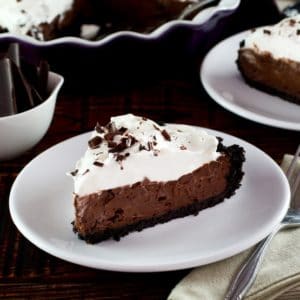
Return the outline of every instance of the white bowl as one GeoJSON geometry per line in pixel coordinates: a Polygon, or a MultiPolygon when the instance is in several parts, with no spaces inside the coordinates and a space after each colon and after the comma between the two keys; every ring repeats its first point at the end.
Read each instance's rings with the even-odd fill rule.
{"type": "Polygon", "coordinates": [[[51,72],[49,75],[48,88],[50,95],[44,102],[33,108],[18,114],[8,116],[0,117],[0,160],[9,160],[21,154],[35,146],[43,137],[46,133],[49,127],[53,117],[57,96],[64,82],[64,78],[60,75],[51,72]]]}

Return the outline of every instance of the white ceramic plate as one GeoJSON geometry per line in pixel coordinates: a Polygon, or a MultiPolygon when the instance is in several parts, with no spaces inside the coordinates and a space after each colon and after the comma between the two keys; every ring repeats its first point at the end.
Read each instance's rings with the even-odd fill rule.
{"type": "Polygon", "coordinates": [[[90,267],[109,270],[133,272],[148,272],[173,270],[193,267],[206,264],[226,258],[242,251],[253,245],[266,236],[282,219],[288,207],[290,191],[285,175],[273,160],[259,149],[239,139],[220,132],[208,130],[213,134],[224,138],[224,145],[230,145],[236,143],[242,146],[246,151],[246,162],[244,166],[245,175],[242,182],[242,186],[233,197],[214,207],[200,212],[198,216],[190,216],[130,234],[118,242],[111,240],[94,245],[90,245],[81,240],[73,233],[71,223],[74,217],[72,198],[73,180],[64,174],[68,171],[74,169],[75,161],[79,159],[84,152],[90,133],[84,134],[67,140],[49,149],[38,156],[25,167],[14,182],[11,192],[9,202],[10,213],[15,224],[22,234],[39,248],[55,256],[70,262],[90,267]]]}
{"type": "Polygon", "coordinates": [[[256,122],[285,129],[296,130],[300,131],[300,106],[286,101],[279,97],[270,95],[253,88],[246,84],[240,74],[236,64],[237,55],[239,47],[239,43],[244,39],[248,32],[242,32],[227,39],[221,42],[217,45],[208,53],[203,62],[201,70],[201,79],[204,87],[208,93],[215,101],[226,109],[238,115],[256,122]]]}

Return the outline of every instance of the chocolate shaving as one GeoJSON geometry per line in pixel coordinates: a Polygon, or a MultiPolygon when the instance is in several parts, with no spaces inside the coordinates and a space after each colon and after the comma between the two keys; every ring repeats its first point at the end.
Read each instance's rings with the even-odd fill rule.
{"type": "Polygon", "coordinates": [[[87,169],[85,169],[87,170],[81,175],[85,175],[91,170],[87,169]]]}
{"type": "Polygon", "coordinates": [[[113,141],[114,138],[116,134],[111,132],[108,133],[104,135],[104,139],[107,141],[113,141]]]}
{"type": "Polygon", "coordinates": [[[119,162],[124,160],[131,154],[129,153],[125,153],[124,155],[122,154],[118,154],[114,157],[116,157],[116,161],[119,162]]]}
{"type": "Polygon", "coordinates": [[[0,60],[0,78],[1,76],[0,84],[1,98],[2,98],[0,102],[0,116],[12,115],[13,114],[17,113],[17,108],[13,82],[12,64],[10,60],[7,58],[3,58],[5,59],[0,60]]]}
{"type": "Polygon", "coordinates": [[[77,175],[78,173],[78,169],[75,170],[71,172],[70,173],[72,177],[73,175],[73,177],[77,175]]]}
{"type": "Polygon", "coordinates": [[[111,148],[113,148],[117,146],[117,143],[116,142],[108,141],[107,144],[108,142],[108,147],[111,148]]]}
{"type": "Polygon", "coordinates": [[[110,133],[115,133],[117,130],[114,122],[109,122],[106,126],[106,127],[110,133]]]}
{"type": "Polygon", "coordinates": [[[19,45],[17,43],[13,43],[9,45],[7,53],[7,58],[14,62],[17,67],[20,67],[20,54],[19,45]]]}
{"type": "Polygon", "coordinates": [[[147,144],[148,148],[148,151],[153,150],[153,143],[149,141],[147,144]]]}
{"type": "Polygon", "coordinates": [[[102,167],[105,165],[103,163],[96,161],[93,163],[95,166],[102,167]]]}
{"type": "Polygon", "coordinates": [[[38,74],[38,83],[37,87],[42,97],[46,97],[47,93],[48,83],[49,71],[49,67],[48,63],[44,60],[41,60],[39,65],[38,74]]]}
{"type": "Polygon", "coordinates": [[[102,138],[98,136],[95,137],[88,141],[88,144],[91,149],[95,149],[99,147],[100,146],[102,142],[102,138]]]}
{"type": "Polygon", "coordinates": [[[242,40],[239,45],[241,49],[242,48],[245,46],[245,40],[242,40]]]}
{"type": "Polygon", "coordinates": [[[290,19],[289,22],[289,24],[292,28],[296,23],[296,21],[294,19],[290,19]]]}
{"type": "Polygon", "coordinates": [[[129,141],[130,139],[129,147],[133,146],[137,141],[135,137],[131,136],[128,136],[129,141]]]}
{"type": "Polygon", "coordinates": [[[300,29],[297,29],[297,30],[296,34],[299,35],[300,35],[300,29]]]}
{"type": "Polygon", "coordinates": [[[139,146],[139,151],[147,150],[145,146],[141,144],[139,146]]]}
{"type": "Polygon", "coordinates": [[[127,128],[123,127],[122,127],[116,131],[118,132],[118,133],[122,135],[123,134],[128,130],[127,128]]]}
{"type": "Polygon", "coordinates": [[[0,106],[0,116],[19,113],[27,110],[43,102],[48,96],[48,80],[49,68],[48,64],[44,61],[41,62],[39,68],[35,65],[30,64],[20,59],[20,49],[18,43],[11,43],[8,47],[5,52],[0,53],[0,58],[2,66],[2,70],[0,70],[1,85],[2,99],[0,106]],[[13,102],[13,112],[6,111],[5,106],[11,106],[13,102]],[[7,72],[7,65],[7,60],[9,63],[9,75],[7,72]],[[9,89],[11,95],[6,95],[6,89],[9,89]]]}
{"type": "Polygon", "coordinates": [[[265,34],[271,35],[271,31],[266,29],[264,29],[263,32],[265,34]]]}
{"type": "Polygon", "coordinates": [[[100,125],[97,121],[97,123],[95,127],[96,132],[100,134],[101,134],[105,132],[103,127],[101,126],[100,125]]]}
{"type": "Polygon", "coordinates": [[[116,145],[116,146],[109,150],[109,152],[113,153],[120,152],[121,152],[129,147],[127,145],[127,140],[129,139],[125,138],[122,138],[120,143],[116,145]]]}
{"type": "Polygon", "coordinates": [[[162,136],[166,139],[164,140],[170,141],[171,139],[171,138],[168,132],[164,129],[164,130],[161,131],[162,136]]]}

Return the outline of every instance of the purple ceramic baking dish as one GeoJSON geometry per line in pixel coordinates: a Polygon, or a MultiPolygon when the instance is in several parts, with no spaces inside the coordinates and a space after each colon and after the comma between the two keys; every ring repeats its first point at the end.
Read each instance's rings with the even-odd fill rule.
{"type": "Polygon", "coordinates": [[[80,38],[70,37],[64,37],[45,42],[36,40],[27,36],[18,36],[7,33],[0,34],[0,46],[12,42],[20,42],[21,52],[26,60],[33,62],[43,58],[48,60],[54,71],[62,74],[65,78],[66,86],[70,85],[75,86],[79,84],[84,84],[100,86],[106,84],[120,84],[125,85],[136,80],[147,80],[153,76],[158,77],[179,74],[198,67],[200,61],[204,54],[219,37],[229,16],[235,11],[240,4],[240,0],[221,0],[217,6],[209,7],[203,10],[190,21],[175,20],[167,22],[152,32],[145,34],[127,31],[122,31],[111,34],[98,41],[87,41],[80,38]]]}

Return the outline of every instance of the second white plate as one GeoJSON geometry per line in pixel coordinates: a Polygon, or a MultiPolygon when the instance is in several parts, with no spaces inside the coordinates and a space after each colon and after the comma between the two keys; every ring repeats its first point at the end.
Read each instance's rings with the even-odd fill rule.
{"type": "Polygon", "coordinates": [[[270,233],[283,217],[288,207],[290,193],[287,179],[277,164],[268,156],[259,149],[248,143],[232,136],[212,130],[207,130],[212,134],[224,138],[224,145],[238,144],[246,150],[246,161],[243,169],[245,173],[241,187],[233,197],[214,207],[204,210],[197,215],[174,220],[139,232],[134,232],[123,238],[118,242],[111,240],[105,241],[95,245],[90,245],[81,240],[73,233],[71,223],[74,218],[74,211],[72,197],[73,186],[72,179],[65,175],[67,171],[73,170],[75,162],[81,157],[85,150],[90,133],[80,135],[54,146],[38,156],[26,166],[18,176],[12,187],[9,201],[10,213],[15,224],[22,234],[35,245],[45,251],[57,257],[77,264],[100,269],[133,272],[148,272],[174,270],[193,267],[217,261],[226,258],[244,250],[253,245],[270,233]]]}
{"type": "Polygon", "coordinates": [[[243,79],[237,67],[236,62],[240,42],[245,38],[249,31],[232,36],[217,45],[208,53],[203,62],[201,69],[201,79],[204,87],[208,93],[215,101],[226,109],[238,115],[250,120],[267,125],[285,129],[295,130],[300,131],[300,106],[286,101],[279,97],[270,95],[249,86],[243,79]]]}

